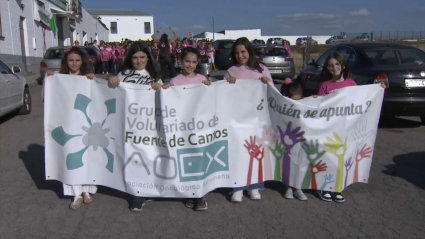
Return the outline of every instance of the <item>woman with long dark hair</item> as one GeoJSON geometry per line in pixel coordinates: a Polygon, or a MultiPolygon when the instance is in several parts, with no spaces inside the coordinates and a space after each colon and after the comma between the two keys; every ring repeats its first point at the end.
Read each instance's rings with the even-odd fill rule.
{"type": "MultiPolygon", "coordinates": [[[[228,70],[224,77],[229,83],[236,83],[236,79],[245,79],[260,80],[264,83],[268,83],[273,84],[272,78],[267,67],[259,63],[256,59],[254,53],[253,46],[247,38],[243,37],[238,39],[237,39],[233,45],[230,57],[231,58],[232,66],[228,70]]],[[[234,188],[233,193],[231,199],[232,202],[242,202],[243,194],[243,190],[248,190],[251,200],[261,200],[261,195],[258,190],[264,188],[264,182],[257,183],[238,188],[234,188]]],[[[254,156],[257,157],[258,155],[254,156]]]]}
{"type": "Polygon", "coordinates": [[[113,86],[119,85],[119,82],[127,82],[131,83],[147,85],[151,85],[155,89],[160,88],[162,84],[162,80],[160,79],[160,75],[156,66],[156,60],[152,55],[147,45],[141,42],[133,42],[124,60],[119,68],[117,76],[112,76],[108,79],[113,86]]]}
{"type": "Polygon", "coordinates": [[[158,56],[161,69],[161,74],[163,79],[168,79],[172,78],[176,76],[176,73],[174,67],[173,61],[172,61],[170,44],[175,42],[178,38],[177,34],[175,32],[171,26],[170,29],[174,35],[174,38],[170,40],[169,41],[168,36],[165,32],[161,35],[160,39],[156,39],[156,34],[160,32],[161,28],[158,29],[152,36],[153,41],[155,41],[159,42],[159,52],[158,56]]]}
{"type": "MultiPolygon", "coordinates": [[[[88,65],[88,58],[85,52],[79,47],[68,47],[65,52],[64,56],[61,61],[61,66],[59,72],[60,74],[77,75],[84,75],[89,79],[93,79],[95,78],[94,74],[90,73],[90,69],[88,65]]],[[[63,184],[63,192],[65,196],[74,196],[73,200],[69,207],[73,210],[77,210],[81,207],[82,203],[88,204],[93,201],[91,194],[95,194],[97,190],[96,185],[73,185],[63,184]]],[[[46,76],[50,76],[56,73],[50,70],[46,72],[46,76]]],[[[41,99],[44,100],[44,90],[42,90],[41,99]]]]}

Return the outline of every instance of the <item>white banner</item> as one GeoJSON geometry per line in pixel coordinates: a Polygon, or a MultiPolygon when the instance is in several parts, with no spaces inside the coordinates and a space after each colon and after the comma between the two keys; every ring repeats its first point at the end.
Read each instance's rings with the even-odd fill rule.
{"type": "Polygon", "coordinates": [[[274,87],[263,84],[259,81],[239,80],[235,85],[222,81],[209,86],[201,85],[176,86],[156,92],[148,86],[125,83],[116,88],[110,88],[105,80],[88,80],[84,77],[55,74],[46,80],[45,119],[46,179],[57,180],[69,185],[103,185],[138,196],[157,197],[200,197],[219,187],[238,187],[270,180],[281,181],[295,188],[340,191],[355,182],[368,182],[384,90],[378,85],[347,87],[324,97],[292,100],[282,96],[274,87]]]}

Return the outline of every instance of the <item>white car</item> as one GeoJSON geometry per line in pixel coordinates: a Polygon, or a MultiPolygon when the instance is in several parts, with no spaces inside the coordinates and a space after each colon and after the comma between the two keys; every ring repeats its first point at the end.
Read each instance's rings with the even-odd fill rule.
{"type": "Polygon", "coordinates": [[[25,115],[31,113],[31,98],[29,88],[25,78],[21,76],[16,74],[22,70],[18,67],[14,66],[12,70],[5,64],[0,60],[0,117],[8,113],[15,111],[19,111],[19,114],[25,115]]]}

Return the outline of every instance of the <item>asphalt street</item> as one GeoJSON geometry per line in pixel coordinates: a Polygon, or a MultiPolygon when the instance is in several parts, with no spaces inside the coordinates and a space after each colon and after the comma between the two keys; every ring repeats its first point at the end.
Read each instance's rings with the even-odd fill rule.
{"type": "Polygon", "coordinates": [[[425,238],[425,128],[417,117],[407,117],[388,120],[380,125],[376,143],[369,185],[360,183],[351,186],[344,191],[346,202],[341,204],[321,201],[314,191],[305,191],[309,201],[289,200],[282,197],[286,187],[277,182],[267,183],[261,201],[252,201],[246,196],[240,204],[230,203],[228,190],[220,189],[207,194],[209,210],[203,212],[199,212],[186,208],[180,200],[159,200],[147,202],[141,213],[134,213],[129,210],[129,195],[101,186],[91,205],[84,205],[77,211],[72,211],[68,207],[72,199],[63,197],[60,182],[44,180],[43,104],[39,101],[41,86],[36,86],[31,89],[33,104],[32,114],[26,116],[10,115],[0,118],[0,238],[193,238],[376,238],[425,238]]]}

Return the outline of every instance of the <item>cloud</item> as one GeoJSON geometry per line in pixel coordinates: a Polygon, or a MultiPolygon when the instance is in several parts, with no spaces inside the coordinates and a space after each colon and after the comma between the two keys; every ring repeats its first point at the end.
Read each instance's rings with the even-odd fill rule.
{"type": "Polygon", "coordinates": [[[372,14],[366,9],[363,8],[357,11],[352,11],[349,13],[353,16],[369,16],[372,14]]]}
{"type": "Polygon", "coordinates": [[[276,29],[267,28],[263,28],[265,34],[275,34],[278,32],[286,32],[295,35],[313,35],[319,35],[338,34],[341,32],[359,32],[370,31],[374,28],[375,24],[370,17],[371,13],[365,9],[361,9],[357,11],[337,14],[323,13],[300,13],[280,15],[277,16],[278,20],[276,25],[273,27],[276,29]]]}
{"type": "Polygon", "coordinates": [[[206,29],[206,26],[200,25],[192,25],[192,27],[190,28],[195,29],[206,29]]]}

